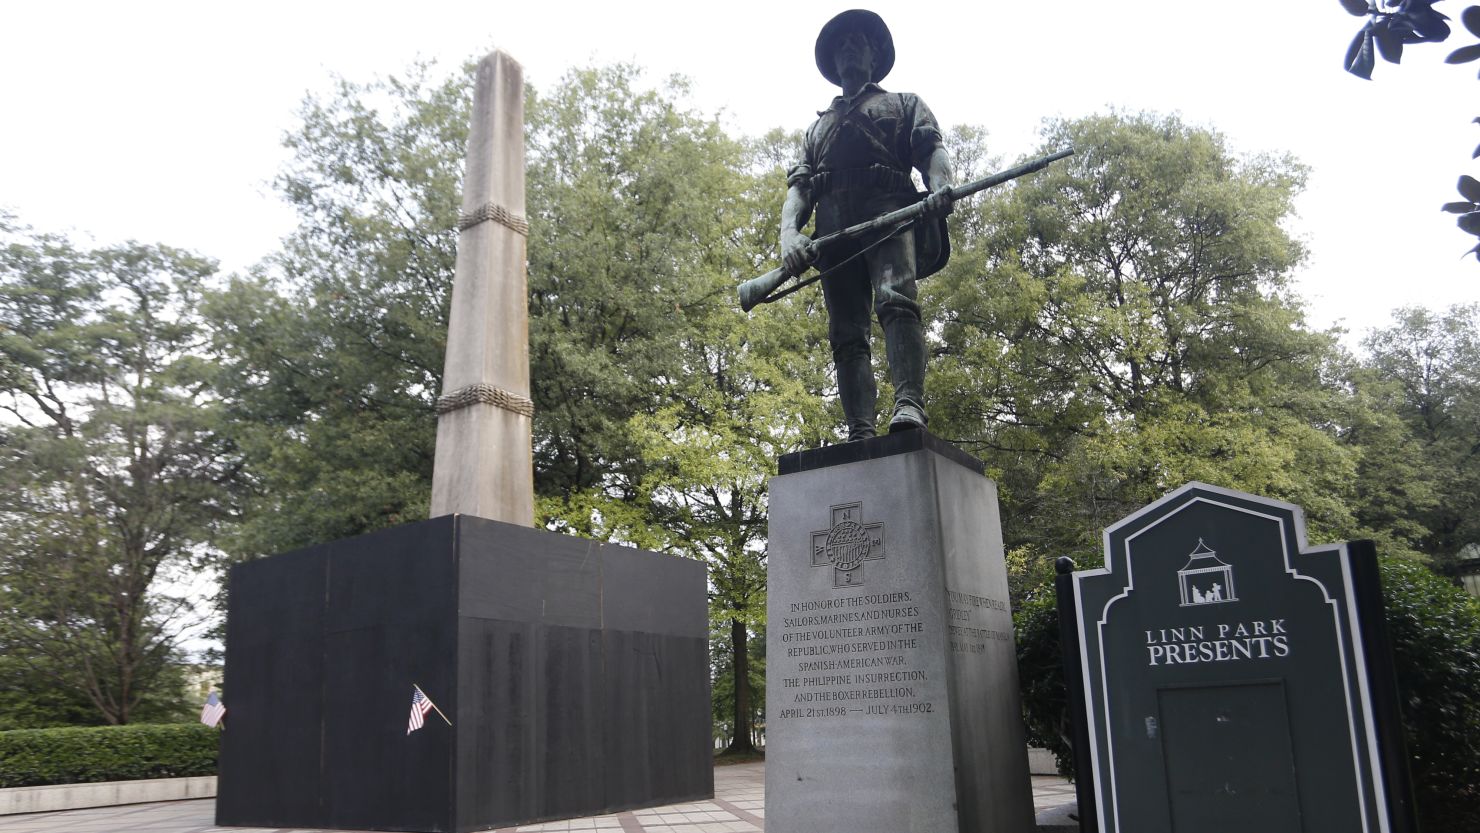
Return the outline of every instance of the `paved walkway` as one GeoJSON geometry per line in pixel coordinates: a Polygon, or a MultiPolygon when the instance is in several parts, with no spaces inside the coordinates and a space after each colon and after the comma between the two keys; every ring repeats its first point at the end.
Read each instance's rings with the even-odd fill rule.
{"type": "MultiPolygon", "coordinates": [[[[764,830],[764,764],[755,763],[715,767],[715,799],[580,819],[502,829],[496,833],[524,833],[528,831],[620,831],[624,833],[751,833],[764,830]]],[[[302,829],[226,828],[214,826],[214,799],[205,799],[7,816],[0,816],[0,833],[122,833],[127,830],[142,833],[320,833],[302,829]]],[[[1033,776],[1035,811],[1043,815],[1075,801],[1073,787],[1060,777],[1033,776]]]]}

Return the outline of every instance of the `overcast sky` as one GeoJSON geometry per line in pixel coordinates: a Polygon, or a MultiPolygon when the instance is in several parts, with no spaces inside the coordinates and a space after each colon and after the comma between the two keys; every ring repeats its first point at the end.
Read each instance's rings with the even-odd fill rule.
{"type": "MultiPolygon", "coordinates": [[[[694,81],[694,104],[741,133],[805,126],[836,92],[816,71],[811,54],[818,28],[845,5],[802,2],[412,2],[85,2],[0,4],[0,71],[4,130],[0,137],[0,204],[39,230],[72,232],[101,244],[133,239],[195,249],[239,271],[270,252],[295,220],[269,186],[285,155],[280,142],[305,94],[328,91],[333,74],[356,80],[398,73],[417,57],[435,59],[449,68],[498,46],[523,63],[528,81],[547,89],[571,66],[633,60],[656,79],[677,71],[694,81]]],[[[1289,151],[1313,169],[1291,228],[1307,242],[1312,256],[1296,277],[1314,325],[1344,324],[1354,335],[1387,323],[1395,306],[1419,304],[1434,308],[1480,299],[1480,264],[1461,258],[1472,242],[1438,206],[1454,199],[1457,175],[1480,172],[1469,154],[1480,140],[1475,66],[1444,66],[1447,52],[1475,40],[1462,29],[1445,44],[1410,47],[1403,66],[1380,63],[1373,82],[1343,73],[1341,58],[1361,20],[1346,15],[1336,0],[1307,0],[1251,6],[1190,0],[932,3],[872,2],[894,32],[898,58],[885,88],[922,94],[943,123],[982,124],[993,152],[1009,160],[1034,150],[1041,119],[1121,109],[1170,112],[1223,131],[1238,152],[1289,151]]],[[[1464,6],[1451,0],[1438,7],[1455,17],[1464,6]]]]}

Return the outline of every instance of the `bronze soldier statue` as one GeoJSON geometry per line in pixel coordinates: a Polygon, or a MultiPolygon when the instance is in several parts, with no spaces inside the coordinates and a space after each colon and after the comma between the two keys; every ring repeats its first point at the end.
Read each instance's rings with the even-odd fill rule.
{"type": "Polygon", "coordinates": [[[895,57],[892,37],[882,18],[870,11],[855,9],[838,14],[823,27],[815,45],[816,64],[824,77],[841,87],[841,93],[806,132],[803,160],[790,170],[781,226],[781,248],[787,273],[800,276],[813,261],[823,273],[822,286],[829,317],[829,338],[850,442],[875,436],[876,387],[870,359],[870,302],[884,331],[887,358],[896,396],[889,431],[925,428],[927,421],[923,388],[926,353],[915,281],[941,269],[949,255],[944,217],[951,212],[953,170],[937,122],[926,104],[914,94],[887,92],[877,84],[891,71],[895,57]],[[891,234],[888,228],[871,240],[851,240],[820,250],[800,231],[815,210],[818,238],[922,201],[924,222],[891,234]],[[916,191],[910,169],[919,169],[930,192],[927,197],[916,191]]]}

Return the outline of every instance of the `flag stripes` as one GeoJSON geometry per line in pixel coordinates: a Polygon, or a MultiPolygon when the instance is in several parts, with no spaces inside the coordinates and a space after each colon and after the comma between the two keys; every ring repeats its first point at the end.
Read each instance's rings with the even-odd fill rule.
{"type": "Polygon", "coordinates": [[[413,685],[413,690],[407,734],[422,728],[425,716],[433,707],[432,703],[417,686],[413,685]]]}
{"type": "Polygon", "coordinates": [[[200,722],[212,727],[216,727],[226,712],[226,708],[219,698],[216,692],[211,690],[200,714],[200,722]]]}

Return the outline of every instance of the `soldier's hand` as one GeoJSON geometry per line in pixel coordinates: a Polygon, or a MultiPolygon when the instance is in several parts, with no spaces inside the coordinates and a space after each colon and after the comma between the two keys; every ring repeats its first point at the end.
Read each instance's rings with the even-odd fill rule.
{"type": "Polygon", "coordinates": [[[954,210],[954,201],[950,194],[950,186],[941,186],[925,198],[923,213],[925,218],[933,220],[950,215],[954,210]]]}
{"type": "Polygon", "coordinates": [[[817,250],[815,244],[806,236],[795,230],[787,230],[782,233],[781,245],[784,264],[788,273],[793,276],[801,276],[817,258],[817,250]]]}

